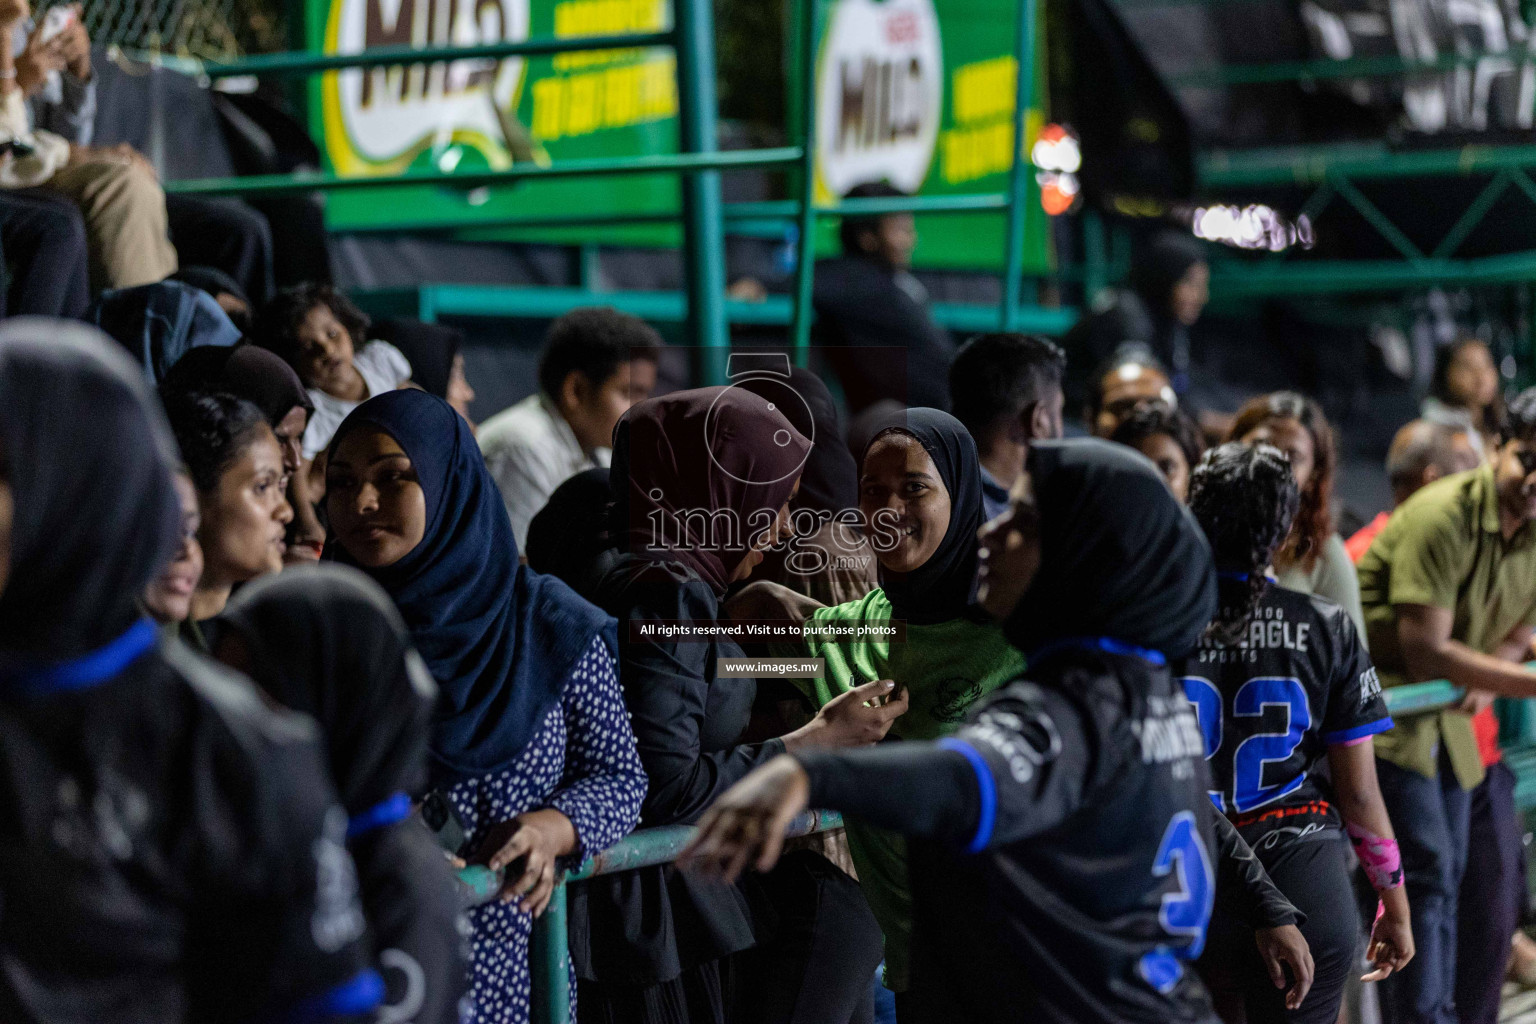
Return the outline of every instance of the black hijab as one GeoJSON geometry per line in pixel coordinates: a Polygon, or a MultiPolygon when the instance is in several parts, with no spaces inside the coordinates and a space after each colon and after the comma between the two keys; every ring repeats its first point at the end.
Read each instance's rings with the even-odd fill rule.
{"type": "Polygon", "coordinates": [[[813,442],[813,446],[803,468],[798,493],[791,501],[792,510],[807,509],[827,516],[858,507],[858,466],[844,442],[833,396],[820,377],[807,369],[795,367],[786,381],[765,376],[745,380],[737,386],[772,399],[798,431],[813,442]]]}
{"type": "Polygon", "coordinates": [[[558,577],[583,596],[592,594],[598,581],[618,557],[616,545],[609,532],[609,515],[613,498],[608,469],[594,468],[575,475],[556,488],[543,508],[530,521],[527,534],[526,551],[529,567],[538,572],[558,577]]]}
{"type": "Polygon", "coordinates": [[[464,332],[443,325],[407,318],[391,318],[374,323],[371,331],[372,337],[387,342],[400,350],[409,362],[413,382],[429,393],[446,399],[454,360],[461,350],[464,332]]]}
{"type": "Polygon", "coordinates": [[[1042,561],[1034,581],[1004,625],[1009,640],[1027,655],[1050,643],[1066,639],[1104,638],[1178,658],[1192,651],[1217,609],[1216,579],[1209,547],[1196,521],[1173,497],[1152,462],[1134,450],[1096,438],[1033,442],[1027,461],[1039,514],[1042,561]]]}
{"type": "Polygon", "coordinates": [[[1154,318],[1165,319],[1172,317],[1171,300],[1173,288],[1195,264],[1207,261],[1207,257],[1201,242],[1187,232],[1164,230],[1153,236],[1132,261],[1129,282],[1154,318]]]}
{"type": "Polygon", "coordinates": [[[293,568],[257,580],[240,589],[221,616],[221,625],[244,642],[249,653],[248,665],[239,666],[274,699],[317,720],[325,734],[333,782],[348,813],[354,818],[399,793],[418,794],[425,785],[428,726],[438,688],[414,649],[398,612],[378,585],[358,571],[337,564],[293,568]]]}
{"type": "Polygon", "coordinates": [[[85,325],[23,316],[0,324],[0,475],[9,483],[14,505],[9,576],[0,599],[0,655],[8,663],[68,659],[93,651],[119,636],[142,615],[135,604],[142,589],[169,560],[179,543],[181,511],[172,479],[177,449],[159,406],[140,369],[107,337],[85,325]]]}
{"type": "MultiPolygon", "coordinates": [[[[519,565],[518,551],[504,503],[468,424],[443,400],[416,389],[386,392],[362,403],[340,425],[328,451],[332,459],[340,443],[358,428],[373,427],[391,435],[410,459],[426,498],[426,523],[422,541],[395,564],[367,572],[389,592],[441,692],[431,731],[431,757],[454,779],[503,771],[517,759],[559,697],[573,668],[597,636],[616,652],[615,622],[560,581],[519,565]]],[[[326,545],[327,558],[352,565],[349,554],[331,536],[326,545]]]]}
{"type": "Polygon", "coordinates": [[[296,406],[313,413],[313,403],[296,372],[274,353],[251,344],[243,343],[234,347],[202,346],[187,351],[167,373],[160,386],[162,395],[185,394],[196,392],[224,392],[249,401],[261,409],[269,424],[276,427],[296,406]]]}
{"type": "Polygon", "coordinates": [[[912,572],[901,574],[879,568],[879,582],[891,604],[894,617],[916,624],[933,624],[967,616],[975,593],[978,545],[977,534],[985,519],[982,501],[980,465],[975,443],[967,429],[950,414],[931,408],[916,408],[899,413],[878,430],[864,451],[865,457],[878,439],[890,433],[901,433],[916,439],[928,453],[950,497],[951,515],[944,537],[929,560],[912,572]]]}

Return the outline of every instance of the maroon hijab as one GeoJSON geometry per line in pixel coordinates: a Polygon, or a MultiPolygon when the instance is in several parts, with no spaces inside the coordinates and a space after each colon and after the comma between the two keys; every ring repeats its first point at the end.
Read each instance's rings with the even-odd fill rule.
{"type": "Polygon", "coordinates": [[[787,502],[813,446],[768,399],[738,387],[713,387],[673,393],[639,403],[629,410],[615,428],[610,480],[614,494],[613,535],[627,539],[627,551],[644,557],[684,563],[721,594],[755,541],[773,524],[777,511],[787,502]]]}

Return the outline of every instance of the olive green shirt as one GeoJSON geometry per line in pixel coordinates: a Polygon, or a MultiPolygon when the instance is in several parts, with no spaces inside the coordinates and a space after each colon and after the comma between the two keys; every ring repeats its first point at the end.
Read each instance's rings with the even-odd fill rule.
{"type": "MultiPolygon", "coordinates": [[[[1452,638],[1478,651],[1493,654],[1514,630],[1536,622],[1536,528],[1526,522],[1507,542],[1501,535],[1494,467],[1488,466],[1435,481],[1418,492],[1395,511],[1357,566],[1372,656],[1384,687],[1419,681],[1408,677],[1398,641],[1395,605],[1415,604],[1451,610],[1454,614],[1452,638]]],[[[1483,769],[1469,715],[1452,710],[1402,718],[1395,728],[1374,738],[1377,756],[1432,778],[1436,775],[1441,741],[1461,787],[1470,789],[1483,779],[1483,769]]]]}

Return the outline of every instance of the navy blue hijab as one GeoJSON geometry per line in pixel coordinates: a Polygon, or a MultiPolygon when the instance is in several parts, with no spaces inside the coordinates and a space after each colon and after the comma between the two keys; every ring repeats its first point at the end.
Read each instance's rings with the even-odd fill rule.
{"type": "MultiPolygon", "coordinates": [[[[391,435],[411,461],[425,495],[426,525],[422,541],[394,565],[365,570],[389,592],[441,692],[431,728],[430,751],[437,773],[448,781],[505,770],[517,759],[560,694],[570,674],[595,637],[602,637],[612,653],[618,648],[615,621],[560,581],[520,566],[518,551],[503,501],[468,424],[442,399],[412,388],[388,392],[365,401],[346,418],[335,435],[329,454],[354,430],[370,426],[391,435]]],[[[356,564],[332,535],[327,544],[327,557],[346,564],[356,564]]]]}
{"type": "Polygon", "coordinates": [[[979,544],[977,534],[985,519],[982,497],[980,467],[976,445],[968,430],[950,414],[933,408],[913,408],[898,413],[881,425],[864,450],[864,458],[877,440],[894,432],[915,438],[930,456],[951,500],[951,516],[944,536],[929,560],[909,573],[894,573],[881,566],[878,579],[896,618],[916,624],[933,624],[978,614],[971,609],[976,587],[979,544]]]}

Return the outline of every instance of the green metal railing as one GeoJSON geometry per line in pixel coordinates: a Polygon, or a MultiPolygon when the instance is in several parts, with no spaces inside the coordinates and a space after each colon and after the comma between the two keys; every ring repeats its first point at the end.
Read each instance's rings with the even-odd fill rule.
{"type": "MultiPolygon", "coordinates": [[[[673,29],[659,32],[538,39],[480,45],[422,48],[389,45],[354,54],[274,53],[221,63],[198,63],[195,70],[209,80],[242,76],[298,76],[349,69],[655,46],[670,46],[677,54],[680,152],[676,154],[579,160],[461,173],[419,172],[373,177],[348,177],[325,173],[191,180],[166,183],[170,193],[256,197],[421,185],[467,190],[531,180],[587,176],[670,174],[680,176],[686,281],[684,313],[699,360],[695,371],[702,382],[724,381],[729,322],[788,323],[796,362],[803,364],[809,352],[816,229],[819,217],[900,212],[924,213],[998,211],[1006,217],[1001,299],[991,315],[974,306],[950,318],[986,329],[1066,328],[1074,315],[1023,306],[1023,250],[1030,164],[1024,155],[1026,114],[1031,100],[1036,0],[1019,0],[1015,56],[1018,61],[1013,150],[1006,193],[997,194],[858,200],[826,205],[815,204],[816,118],[814,76],[820,0],[802,2],[798,27],[799,64],[809,79],[801,92],[798,146],[717,152],[713,18],[710,0],[674,0],[673,29]],[[775,302],[754,315],[726,301],[724,273],[724,222],[793,221],[797,230],[797,261],[787,321],[775,302]],[[728,169],[795,167],[795,199],[726,205],[722,202],[719,175],[728,169]]],[[[547,227],[676,221],[675,215],[584,218],[578,213],[568,216],[534,215],[466,223],[462,228],[547,227]]],[[[499,315],[529,315],[525,310],[554,308],[559,304],[532,298],[532,289],[507,289],[496,302],[480,301],[470,305],[499,315]]],[[[431,315],[451,311],[443,292],[422,297],[419,304],[431,315]]],[[[613,300],[610,294],[583,290],[577,303],[566,293],[555,297],[569,304],[613,300]]],[[[403,222],[391,227],[402,232],[425,226],[403,222]]],[[[620,298],[638,307],[643,300],[620,298]]]]}
{"type": "MultiPolygon", "coordinates": [[[[589,878],[673,862],[696,831],[690,826],[668,826],[638,831],[559,878],[545,913],[535,922],[530,951],[530,964],[532,979],[531,1019],[534,1024],[569,1024],[571,1015],[566,885],[589,878]]],[[[840,828],[844,825],[839,813],[812,809],[797,817],[786,833],[793,838],[840,828]]],[[[495,889],[486,887],[483,878],[477,876],[478,892],[488,897],[495,889]]]]}

